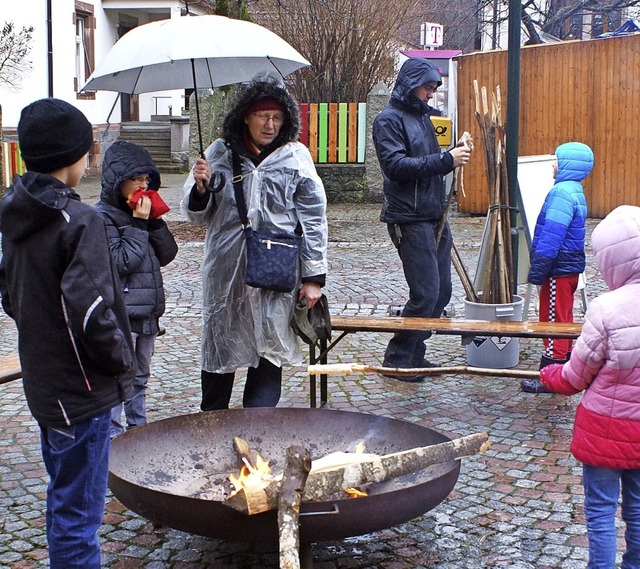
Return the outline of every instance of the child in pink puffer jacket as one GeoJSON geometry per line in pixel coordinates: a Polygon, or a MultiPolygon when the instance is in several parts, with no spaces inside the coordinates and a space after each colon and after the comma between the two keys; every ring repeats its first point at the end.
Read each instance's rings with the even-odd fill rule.
{"type": "Polygon", "coordinates": [[[586,313],[581,335],[577,341],[569,361],[563,365],[551,365],[540,369],[541,382],[555,392],[570,395],[585,391],[576,413],[571,450],[576,459],[583,463],[584,506],[589,542],[589,568],[614,568],[616,553],[616,536],[615,519],[619,496],[622,489],[622,516],[626,524],[626,547],[621,569],[640,568],[640,207],[620,206],[611,212],[592,232],[592,245],[597,265],[610,291],[592,301],[586,313]]]}

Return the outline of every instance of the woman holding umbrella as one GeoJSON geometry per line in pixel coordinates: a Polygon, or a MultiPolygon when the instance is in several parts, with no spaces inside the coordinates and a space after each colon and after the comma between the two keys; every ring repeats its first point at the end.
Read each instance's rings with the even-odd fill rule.
{"type": "Polygon", "coordinates": [[[231,110],[224,120],[222,137],[216,140],[205,150],[204,157],[197,160],[184,186],[185,194],[181,207],[188,219],[195,223],[207,226],[203,264],[202,411],[228,408],[236,372],[240,368],[248,368],[243,398],[243,407],[274,407],[280,399],[283,364],[300,365],[302,361],[300,341],[289,324],[296,302],[305,298],[309,309],[319,300],[327,271],[327,229],[325,192],[308,150],[298,139],[300,123],[299,108],[279,78],[266,75],[257,77],[241,89],[231,110]],[[300,285],[291,292],[280,292],[246,285],[246,240],[234,193],[233,154],[239,159],[248,220],[253,229],[297,234],[301,236],[300,255],[300,285]]]}

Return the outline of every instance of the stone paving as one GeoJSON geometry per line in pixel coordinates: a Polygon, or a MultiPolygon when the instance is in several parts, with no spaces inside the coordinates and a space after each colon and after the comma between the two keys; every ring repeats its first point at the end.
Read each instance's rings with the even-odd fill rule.
{"type": "MultiPolygon", "coordinates": [[[[329,408],[383,415],[430,427],[452,437],[488,431],[492,445],[487,453],[463,460],[458,485],[443,503],[415,520],[379,532],[312,546],[315,569],[501,568],[576,568],[586,566],[587,543],[582,506],[581,468],[568,451],[577,397],[522,394],[516,379],[465,376],[437,377],[420,384],[408,384],[368,374],[329,377],[329,408]]],[[[38,429],[27,408],[19,380],[0,387],[0,569],[30,569],[48,566],[44,522],[46,478],[40,455],[38,429]]],[[[407,293],[399,261],[379,220],[377,205],[330,205],[330,272],[326,291],[333,314],[384,315],[390,306],[402,305],[407,293]]],[[[277,568],[277,544],[249,544],[211,539],[157,527],[130,511],[109,493],[102,531],[104,568],[121,569],[277,568]]],[[[148,400],[149,420],[199,411],[200,279],[201,241],[181,242],[178,257],[165,271],[168,306],[162,321],[168,332],[157,341],[148,400]]],[[[379,365],[389,334],[362,333],[346,337],[332,353],[331,360],[379,365]]],[[[469,272],[473,274],[480,245],[484,218],[451,214],[454,238],[469,272]]],[[[281,407],[308,407],[308,378],[304,367],[286,370],[281,407]]],[[[458,338],[441,336],[428,341],[428,357],[442,364],[465,365],[465,349],[458,338]]],[[[164,196],[174,210],[167,216],[170,223],[180,223],[177,206],[184,177],[164,175],[164,196]]],[[[9,318],[0,309],[0,355],[16,350],[15,328],[9,318]]],[[[535,369],[542,342],[520,339],[520,369],[535,369]]],[[[590,259],[587,274],[590,298],[604,290],[590,259]]],[[[458,316],[464,314],[462,286],[455,275],[452,308],[458,316]]],[[[87,178],[79,189],[88,204],[96,200],[98,181],[87,178]]],[[[241,380],[232,398],[232,406],[241,406],[241,380]]],[[[582,304],[576,303],[577,318],[582,304]]]]}

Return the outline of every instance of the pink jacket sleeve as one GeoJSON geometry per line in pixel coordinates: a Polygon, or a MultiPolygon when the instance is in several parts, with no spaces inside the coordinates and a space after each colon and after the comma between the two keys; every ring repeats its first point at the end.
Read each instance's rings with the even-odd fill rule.
{"type": "Polygon", "coordinates": [[[607,333],[602,317],[602,308],[596,298],[592,303],[587,311],[580,336],[576,342],[569,361],[563,365],[557,364],[544,367],[540,371],[540,378],[542,383],[558,393],[572,395],[585,390],[594,380],[599,373],[606,359],[607,333]]]}
{"type": "Polygon", "coordinates": [[[555,392],[566,395],[573,395],[580,392],[580,390],[575,388],[567,381],[563,377],[563,369],[565,364],[554,364],[543,367],[540,371],[540,376],[541,382],[555,392]]]}

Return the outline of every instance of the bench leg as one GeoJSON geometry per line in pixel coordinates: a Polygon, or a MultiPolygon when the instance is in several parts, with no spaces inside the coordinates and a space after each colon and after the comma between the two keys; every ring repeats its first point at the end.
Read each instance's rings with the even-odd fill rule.
{"type": "MultiPolygon", "coordinates": [[[[326,406],[328,399],[327,374],[320,374],[320,406],[326,406]]],[[[320,350],[321,354],[320,359],[320,363],[326,365],[327,363],[327,340],[320,340],[320,350]]]]}
{"type": "MultiPolygon", "coordinates": [[[[309,374],[310,392],[310,407],[315,409],[316,405],[316,374],[309,374]]],[[[315,355],[315,344],[309,346],[309,360],[312,365],[318,363],[315,355]]]]}

